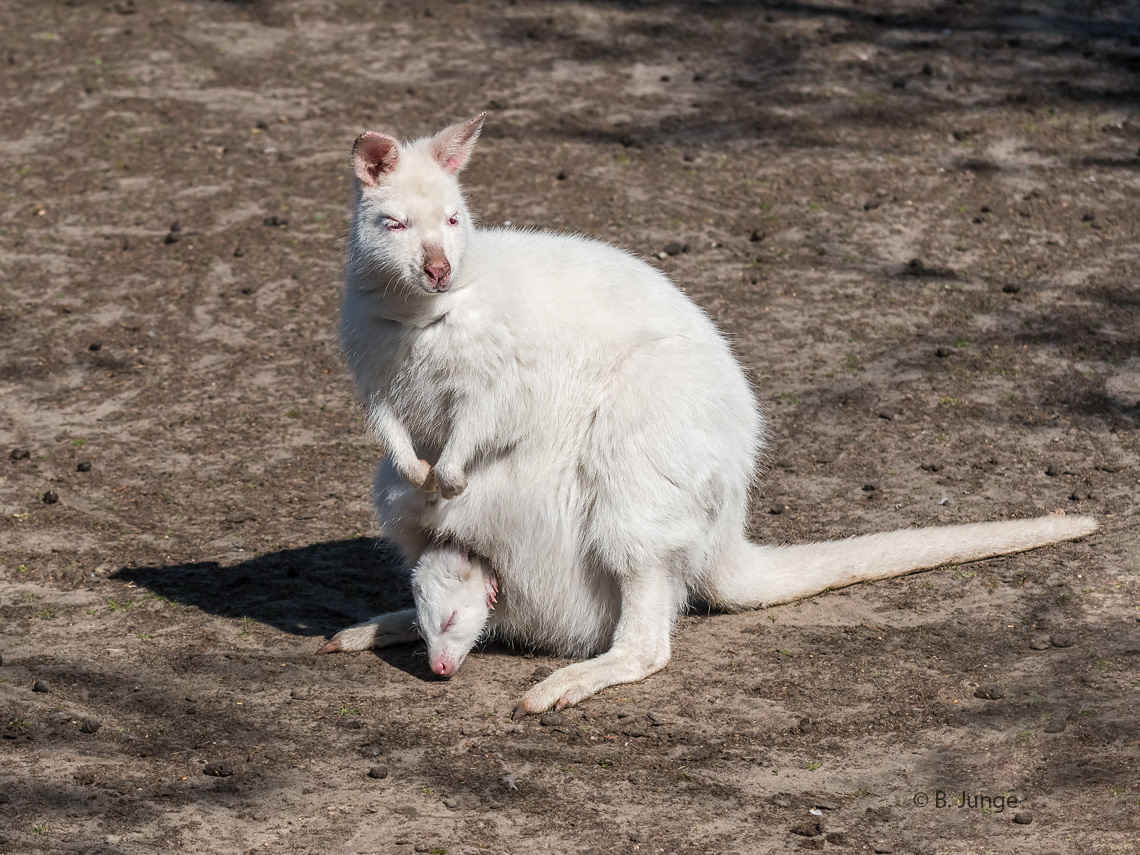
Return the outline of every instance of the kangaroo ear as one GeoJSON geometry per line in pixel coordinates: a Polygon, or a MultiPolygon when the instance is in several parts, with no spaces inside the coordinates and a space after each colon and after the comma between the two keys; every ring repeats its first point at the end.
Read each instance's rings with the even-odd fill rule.
{"type": "Polygon", "coordinates": [[[497,600],[497,596],[499,589],[497,577],[493,571],[489,568],[484,568],[484,577],[487,599],[487,607],[493,609],[497,600]]]}
{"type": "Polygon", "coordinates": [[[433,157],[444,170],[450,173],[456,173],[464,168],[469,159],[487,113],[482,113],[473,119],[447,127],[432,138],[430,144],[433,157]]]}
{"type": "Polygon", "coordinates": [[[357,137],[353,146],[352,159],[354,172],[364,186],[371,187],[379,183],[381,176],[392,172],[398,163],[399,145],[396,140],[386,135],[374,132],[367,132],[357,137]]]}

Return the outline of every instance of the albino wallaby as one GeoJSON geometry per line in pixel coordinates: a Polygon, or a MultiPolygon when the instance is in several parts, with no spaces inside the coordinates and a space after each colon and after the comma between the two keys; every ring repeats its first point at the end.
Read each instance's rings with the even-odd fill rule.
{"type": "MultiPolygon", "coordinates": [[[[480,116],[409,144],[372,131],[357,138],[351,154],[357,194],[342,311],[341,340],[374,434],[387,455],[376,482],[376,504],[383,534],[395,540],[413,567],[417,618],[402,611],[341,632],[321,650],[357,650],[412,638],[414,619],[428,641],[447,635],[448,617],[461,604],[474,607],[497,637],[561,654],[595,657],[561,669],[527,691],[514,710],[515,717],[574,704],[611,685],[639,680],[666,666],[675,616],[693,599],[726,609],[743,609],[795,600],[832,588],[1036,547],[1093,533],[1098,524],[1090,518],[1060,516],[874,534],[843,541],[777,547],[755,545],[744,539],[749,490],[765,429],[745,376],[716,327],[664,275],[622,251],[585,238],[503,229],[475,229],[456,178],[471,154],[485,116],[480,116]],[[504,587],[500,605],[490,613],[471,578],[468,587],[425,584],[464,566],[462,553],[454,543],[488,560],[504,587]]],[[[438,665],[452,673],[479,634],[468,627],[438,665]]]]}

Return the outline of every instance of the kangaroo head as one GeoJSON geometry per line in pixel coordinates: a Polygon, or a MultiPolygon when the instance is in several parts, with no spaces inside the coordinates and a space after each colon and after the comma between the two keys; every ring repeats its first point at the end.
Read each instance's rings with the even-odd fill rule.
{"type": "Polygon", "coordinates": [[[392,137],[372,131],[358,136],[353,147],[352,162],[356,182],[357,200],[350,241],[350,262],[359,274],[384,276],[407,293],[441,294],[450,290],[455,282],[472,225],[457,177],[468,161],[484,121],[485,113],[466,122],[449,126],[434,136],[402,145],[392,137]]]}
{"type": "Polygon", "coordinates": [[[431,670],[438,675],[448,678],[455,673],[484,632],[498,593],[498,582],[492,570],[479,558],[456,547],[425,553],[413,571],[412,588],[416,606],[416,619],[420,634],[426,644],[431,670]]]}

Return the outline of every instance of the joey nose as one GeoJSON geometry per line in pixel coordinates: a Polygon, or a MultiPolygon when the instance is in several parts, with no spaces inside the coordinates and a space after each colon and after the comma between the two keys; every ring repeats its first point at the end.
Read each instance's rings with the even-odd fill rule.
{"type": "Polygon", "coordinates": [[[455,668],[451,663],[442,659],[431,662],[431,670],[440,677],[450,677],[454,672],[455,668]]]}
{"type": "Polygon", "coordinates": [[[423,271],[430,281],[430,290],[443,292],[448,288],[451,270],[451,266],[445,257],[430,257],[424,260],[423,271]]]}

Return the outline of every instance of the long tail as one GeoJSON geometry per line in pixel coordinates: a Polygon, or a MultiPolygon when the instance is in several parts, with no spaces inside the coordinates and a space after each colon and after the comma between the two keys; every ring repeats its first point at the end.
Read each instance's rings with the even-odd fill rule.
{"type": "Polygon", "coordinates": [[[716,606],[732,609],[754,608],[797,600],[823,591],[865,581],[889,578],[950,563],[963,563],[1027,550],[1092,534],[1099,524],[1091,517],[1055,515],[1033,519],[969,524],[893,531],[854,537],[845,540],[782,546],[762,546],[743,541],[735,561],[729,561],[712,572],[702,593],[716,606]]]}

